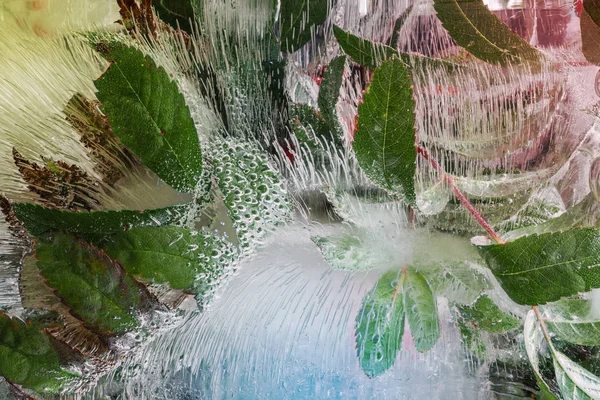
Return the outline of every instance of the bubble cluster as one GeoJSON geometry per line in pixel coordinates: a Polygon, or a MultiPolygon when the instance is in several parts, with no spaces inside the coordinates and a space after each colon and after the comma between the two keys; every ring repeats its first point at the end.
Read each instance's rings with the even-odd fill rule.
{"type": "Polygon", "coordinates": [[[193,292],[198,293],[197,299],[199,307],[204,307],[209,302],[218,286],[229,276],[235,271],[236,264],[235,262],[239,255],[238,250],[228,241],[224,237],[205,232],[195,232],[196,235],[202,236],[204,245],[201,247],[190,248],[190,252],[195,253],[199,272],[194,281],[193,288],[193,292]]]}
{"type": "Polygon", "coordinates": [[[287,198],[287,193],[277,172],[260,149],[255,145],[235,139],[223,141],[211,149],[210,156],[213,161],[216,180],[236,232],[241,248],[248,249],[259,242],[271,228],[286,218],[291,213],[291,206],[287,198]]]}

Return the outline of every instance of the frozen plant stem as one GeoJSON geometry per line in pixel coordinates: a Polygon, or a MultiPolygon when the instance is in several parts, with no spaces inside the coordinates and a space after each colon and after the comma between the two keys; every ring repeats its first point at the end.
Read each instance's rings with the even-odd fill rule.
{"type": "Polygon", "coordinates": [[[431,158],[427,151],[423,148],[419,146],[416,146],[418,155],[419,154],[433,166],[442,177],[445,182],[449,185],[463,206],[467,208],[467,209],[480,225],[490,236],[493,239],[499,244],[505,244],[505,243],[476,209],[472,205],[456,185],[452,176],[444,171],[435,159],[431,158]]]}
{"type": "Polygon", "coordinates": [[[6,379],[5,381],[7,382],[9,386],[13,388],[16,393],[20,396],[22,397],[18,397],[27,400],[36,400],[35,398],[31,396],[26,393],[18,386],[12,382],[6,379]]]}
{"type": "Polygon", "coordinates": [[[395,301],[400,291],[403,286],[405,281],[408,274],[407,263],[405,263],[401,271],[401,275],[398,283],[394,291],[392,298],[392,302],[396,302],[395,301]]]}
{"type": "Polygon", "coordinates": [[[537,305],[532,305],[532,309],[534,312],[542,330],[544,338],[548,344],[550,350],[552,354],[554,354],[555,350],[553,345],[551,341],[550,335],[545,324],[545,322],[541,314],[537,305]]]}
{"type": "Polygon", "coordinates": [[[551,347],[552,345],[550,337],[550,336],[542,316],[537,305],[533,305],[532,308],[535,314],[542,329],[543,334],[546,340],[551,347]]]}

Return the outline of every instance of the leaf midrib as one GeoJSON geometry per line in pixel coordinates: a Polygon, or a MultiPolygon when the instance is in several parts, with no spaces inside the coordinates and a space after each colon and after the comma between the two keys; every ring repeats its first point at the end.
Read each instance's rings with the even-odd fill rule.
{"type": "MultiPolygon", "coordinates": [[[[498,273],[497,276],[512,276],[524,274],[541,270],[554,267],[565,266],[572,263],[582,262],[588,259],[598,258],[594,255],[585,257],[571,260],[559,263],[551,264],[546,265],[535,268],[509,273],[498,273]]],[[[600,266],[600,263],[596,263],[587,267],[596,267],[600,266]]]]}
{"type": "Polygon", "coordinates": [[[153,250],[148,250],[128,249],[130,250],[125,250],[134,253],[145,253],[156,254],[164,256],[170,256],[168,257],[178,258],[182,259],[186,261],[195,261],[195,259],[193,258],[189,258],[182,255],[175,254],[153,250]]]}
{"type": "Polygon", "coordinates": [[[391,97],[390,95],[392,86],[393,78],[393,72],[392,70],[388,77],[388,81],[386,105],[386,115],[384,121],[383,133],[382,156],[382,170],[384,171],[384,175],[387,185],[391,187],[391,183],[390,183],[387,171],[386,164],[386,158],[387,146],[386,148],[388,130],[389,114],[390,105],[391,97]]]}
{"type": "MultiPolygon", "coordinates": [[[[166,10],[170,13],[178,17],[182,17],[180,18],[185,19],[187,18],[185,16],[178,13],[174,11],[168,7],[164,4],[164,0],[160,0],[160,6],[166,10]]],[[[182,0],[178,0],[180,1],[182,0]]]]}
{"type": "Polygon", "coordinates": [[[414,289],[418,286],[414,283],[414,278],[406,280],[407,289],[404,293],[406,298],[410,298],[414,305],[418,309],[417,313],[412,313],[419,321],[419,325],[423,326],[422,325],[425,318],[422,317],[427,314],[431,314],[431,310],[425,303],[422,289],[425,288],[420,288],[414,289]]]}
{"type": "Polygon", "coordinates": [[[471,21],[471,20],[464,12],[457,0],[453,0],[459,10],[460,13],[480,37],[482,38],[494,48],[495,48],[499,51],[504,54],[508,54],[509,52],[497,46],[493,43],[484,35],[481,32],[471,21]]]}
{"type": "MultiPolygon", "coordinates": [[[[304,0],[302,3],[301,10],[296,17],[292,22],[290,26],[287,30],[285,36],[287,39],[289,34],[293,31],[293,28],[297,22],[301,17],[306,5],[308,0],[304,0]]],[[[310,17],[308,11],[308,7],[306,7],[307,23],[310,21],[310,17]]],[[[292,41],[295,38],[291,37],[292,41]]],[[[286,1],[292,1],[290,0],[283,0],[286,1]]]]}
{"type": "MultiPolygon", "coordinates": [[[[167,135],[160,135],[161,129],[154,117],[147,107],[141,99],[136,91],[127,77],[121,69],[118,62],[114,62],[113,66],[116,66],[118,70],[133,93],[148,115],[155,126],[156,130],[163,141],[169,148],[175,159],[181,168],[184,176],[187,175],[186,171],[186,167],[182,164],[178,156],[177,152],[175,152],[171,144],[167,138],[167,135]]],[[[157,65],[154,66],[157,70],[157,74],[159,74],[157,65]]],[[[163,96],[161,93],[161,103],[163,96]]]]}
{"type": "MultiPolygon", "coordinates": [[[[79,277],[92,291],[99,293],[102,297],[107,299],[115,308],[124,314],[129,318],[135,321],[135,319],[124,309],[119,305],[105,293],[98,288],[92,285],[84,276],[70,268],[64,269],[74,275],[79,277]]],[[[69,308],[73,309],[70,305],[69,308]]],[[[62,262],[59,264],[63,264],[62,262]]]]}

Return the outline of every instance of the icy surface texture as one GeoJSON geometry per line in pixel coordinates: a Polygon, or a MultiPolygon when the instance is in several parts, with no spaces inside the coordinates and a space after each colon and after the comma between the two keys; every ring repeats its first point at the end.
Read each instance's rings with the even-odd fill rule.
{"type": "MultiPolygon", "coordinates": [[[[487,4],[496,14],[528,42],[543,50],[546,58],[539,68],[493,66],[467,56],[444,31],[430,1],[338,1],[310,42],[284,60],[278,55],[272,20],[281,4],[270,0],[204,1],[191,41],[161,32],[158,37],[128,42],[149,55],[177,82],[196,126],[203,151],[204,179],[213,171],[215,176],[191,194],[178,194],[141,166],[132,167],[117,183],[99,186],[99,209],[145,209],[191,201],[189,209],[176,225],[209,234],[216,250],[198,256],[211,266],[195,280],[199,287],[208,280],[210,288],[195,300],[160,285],[147,285],[152,295],[174,306],[142,317],[140,329],[112,341],[111,365],[89,361],[79,371],[88,380],[78,385],[89,399],[370,399],[487,399],[531,396],[538,388],[522,349],[532,342],[517,330],[497,335],[482,331],[465,317],[483,293],[513,318],[524,318],[528,309],[509,300],[464,234],[482,232],[435,169],[420,160],[415,181],[418,213],[413,212],[395,195],[376,187],[361,170],[351,147],[357,110],[372,76],[352,63],[345,69],[335,116],[343,131],[337,142],[318,137],[313,125],[286,126],[287,113],[301,104],[316,112],[322,68],[342,52],[328,28],[333,24],[369,40],[388,43],[397,17],[413,5],[393,47],[400,51],[461,62],[462,68],[448,70],[435,63],[413,65],[412,86],[415,101],[416,139],[453,175],[458,187],[506,240],[554,230],[549,220],[563,215],[570,226],[595,225],[599,211],[600,187],[599,105],[595,77],[598,68],[584,63],[579,47],[578,18],[568,5],[487,4]],[[364,298],[387,269],[416,265],[436,297],[441,338],[430,352],[418,353],[408,327],[393,368],[373,380],[365,376],[357,359],[355,325],[364,298]],[[285,81],[274,80],[273,70],[286,73],[285,81]],[[288,95],[282,102],[277,90],[288,95]]],[[[92,159],[67,121],[63,107],[76,92],[94,100],[94,82],[108,65],[76,32],[117,29],[118,9],[113,1],[32,2],[48,8],[44,14],[11,0],[0,7],[0,70],[0,191],[13,201],[32,200],[10,155],[13,147],[40,163],[42,156],[73,163],[98,179],[92,159]]],[[[52,297],[41,281],[23,283],[25,244],[11,237],[5,224],[0,222],[0,309],[22,317],[25,308],[52,297]],[[21,284],[38,284],[37,296],[22,296],[21,284]]],[[[12,389],[0,382],[0,397],[12,389]]]]}
{"type": "MultiPolygon", "coordinates": [[[[469,377],[469,370],[475,366],[464,362],[459,338],[450,323],[443,323],[441,340],[433,351],[423,354],[417,353],[410,337],[406,339],[397,363],[391,372],[380,379],[370,380],[361,371],[356,361],[354,345],[354,318],[366,293],[376,281],[377,274],[336,271],[325,263],[302,225],[296,225],[277,232],[277,240],[272,240],[251,259],[240,267],[240,273],[229,282],[227,288],[205,313],[191,316],[182,327],[152,342],[140,357],[130,361],[131,376],[124,384],[130,397],[188,398],[240,399],[259,398],[312,399],[316,398],[351,399],[373,398],[392,399],[400,397],[408,399],[457,397],[471,399],[481,398],[487,389],[485,383],[476,376],[469,377]],[[165,375],[173,378],[164,384],[165,375]]],[[[439,307],[445,321],[449,318],[448,305],[442,303],[439,307]]],[[[407,242],[396,250],[410,252],[410,246],[407,242]]]]}

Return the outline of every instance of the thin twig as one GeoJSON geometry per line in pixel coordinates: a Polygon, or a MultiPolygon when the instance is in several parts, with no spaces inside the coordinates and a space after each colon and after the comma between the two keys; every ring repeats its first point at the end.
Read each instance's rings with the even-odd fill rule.
{"type": "Polygon", "coordinates": [[[539,322],[542,329],[543,334],[546,340],[552,349],[552,345],[550,336],[542,316],[537,305],[533,305],[532,308],[539,322]]]}
{"type": "Polygon", "coordinates": [[[409,263],[405,262],[403,267],[402,268],[400,278],[392,296],[392,303],[394,303],[403,286],[405,280],[407,275],[408,275],[408,264],[409,263]]]}
{"type": "Polygon", "coordinates": [[[432,165],[443,178],[443,179],[451,188],[461,203],[486,231],[498,244],[506,244],[477,210],[476,210],[465,196],[460,190],[454,181],[453,176],[445,172],[435,159],[431,158],[427,151],[423,148],[417,145],[417,152],[432,165]]]}
{"type": "Polygon", "coordinates": [[[28,394],[20,387],[11,381],[5,378],[5,380],[9,385],[14,392],[16,392],[12,394],[20,398],[20,400],[26,399],[27,400],[36,400],[36,399],[28,394]]]}

